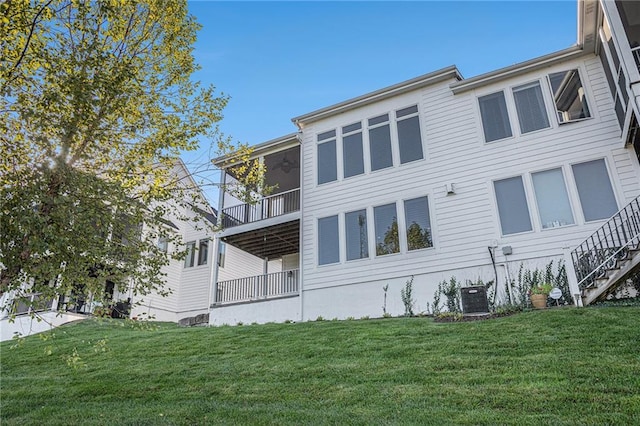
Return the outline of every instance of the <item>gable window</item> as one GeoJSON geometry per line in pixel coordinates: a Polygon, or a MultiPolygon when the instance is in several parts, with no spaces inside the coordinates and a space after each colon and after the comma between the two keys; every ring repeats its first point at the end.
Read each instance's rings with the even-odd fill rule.
{"type": "Polygon", "coordinates": [[[193,267],[195,262],[195,253],[196,243],[197,242],[193,241],[192,242],[188,242],[186,245],[186,254],[184,266],[185,268],[189,267],[193,267]]]}
{"type": "Polygon", "coordinates": [[[573,173],[585,221],[591,221],[609,218],[617,212],[618,208],[611,183],[609,178],[604,159],[600,159],[572,165],[573,173]]]}
{"type": "Polygon", "coordinates": [[[551,228],[574,224],[574,220],[562,170],[558,168],[550,170],[531,174],[537,206],[543,230],[544,229],[551,228]]]}
{"type": "Polygon", "coordinates": [[[513,88],[513,95],[519,122],[521,133],[526,133],[550,127],[543,98],[541,87],[539,82],[532,83],[513,88]]]}
{"type": "Polygon", "coordinates": [[[369,257],[368,247],[367,226],[367,217],[366,210],[363,209],[345,214],[346,246],[346,250],[347,260],[354,260],[369,257]]]}
{"type": "Polygon", "coordinates": [[[343,169],[345,178],[365,173],[364,172],[363,143],[362,132],[362,124],[359,122],[342,128],[343,156],[343,169]]]}
{"type": "Polygon", "coordinates": [[[532,228],[527,201],[522,178],[521,176],[517,176],[510,178],[494,181],[494,186],[496,198],[498,206],[498,211],[502,233],[504,235],[530,231],[532,228]]]}
{"type": "Polygon", "coordinates": [[[407,241],[408,251],[431,247],[433,246],[428,202],[427,196],[404,201],[404,205],[407,241]]]}
{"type": "Polygon", "coordinates": [[[208,255],[209,239],[199,240],[198,255],[198,265],[204,265],[207,263],[208,255]]]}
{"type": "Polygon", "coordinates": [[[486,143],[512,136],[504,93],[503,91],[494,93],[478,98],[483,129],[486,143]]]}
{"type": "Polygon", "coordinates": [[[374,207],[374,218],[376,245],[376,255],[385,255],[399,252],[398,224],[397,221],[396,206],[395,202],[390,204],[374,207]]]}
{"type": "Polygon", "coordinates": [[[393,166],[391,141],[389,119],[388,113],[380,116],[368,119],[371,169],[373,171],[393,166]]]}
{"type": "Polygon", "coordinates": [[[318,135],[317,138],[319,143],[317,147],[318,153],[317,161],[318,177],[318,184],[326,183],[337,180],[337,166],[336,143],[336,131],[332,130],[318,135]]]}
{"type": "Polygon", "coordinates": [[[338,220],[338,215],[318,219],[318,261],[319,265],[322,265],[340,262],[338,220]]]}
{"type": "Polygon", "coordinates": [[[399,150],[400,154],[400,163],[402,164],[413,161],[418,160],[423,158],[423,150],[417,104],[413,106],[396,111],[397,126],[399,150]]]}
{"type": "Polygon", "coordinates": [[[562,124],[582,119],[591,117],[586,98],[584,89],[577,69],[567,71],[549,74],[549,79],[559,123],[562,124]]]}

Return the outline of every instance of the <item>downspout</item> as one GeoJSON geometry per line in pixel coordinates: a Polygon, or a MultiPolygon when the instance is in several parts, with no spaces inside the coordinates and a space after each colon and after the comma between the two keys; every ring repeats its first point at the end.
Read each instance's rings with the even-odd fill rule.
{"type": "MultiPolygon", "coordinates": [[[[215,241],[210,278],[209,311],[210,316],[209,320],[209,324],[212,325],[212,314],[214,305],[216,300],[218,277],[220,242],[219,236],[214,234],[214,241],[215,241]]],[[[221,172],[221,177],[219,189],[218,212],[216,219],[216,234],[219,234],[222,224],[222,211],[224,203],[224,186],[226,178],[226,173],[223,169],[221,172]]]]}
{"type": "Polygon", "coordinates": [[[495,281],[494,290],[493,300],[492,305],[495,306],[498,288],[498,277],[497,270],[494,253],[495,247],[490,246],[489,245],[488,250],[490,254],[492,264],[494,272],[495,281]]]}
{"type": "Polygon", "coordinates": [[[299,188],[299,208],[300,212],[299,227],[299,239],[298,262],[298,275],[299,297],[299,320],[301,323],[304,319],[303,286],[303,278],[304,274],[303,269],[303,257],[302,253],[303,243],[303,222],[304,214],[303,191],[304,187],[303,182],[304,182],[303,169],[303,160],[302,127],[300,123],[297,120],[295,123],[299,130],[297,137],[300,147],[300,155],[299,162],[300,166],[299,173],[299,179],[300,183],[299,188]]]}

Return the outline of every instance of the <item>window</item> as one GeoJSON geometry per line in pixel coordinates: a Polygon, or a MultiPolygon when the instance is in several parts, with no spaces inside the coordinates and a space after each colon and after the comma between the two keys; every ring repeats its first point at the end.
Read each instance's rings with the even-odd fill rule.
{"type": "Polygon", "coordinates": [[[498,212],[503,236],[504,235],[522,232],[531,231],[532,227],[522,177],[517,175],[516,177],[495,181],[494,186],[498,208],[498,212]]]}
{"type": "Polygon", "coordinates": [[[207,264],[208,254],[209,241],[210,240],[206,239],[204,240],[200,240],[199,242],[198,255],[198,266],[207,264]]]}
{"type": "Polygon", "coordinates": [[[164,236],[160,236],[158,239],[157,246],[160,251],[164,253],[167,253],[168,251],[168,237],[164,236]]]}
{"type": "Polygon", "coordinates": [[[362,132],[362,126],[360,122],[356,123],[342,128],[343,154],[343,169],[345,178],[364,173],[363,145],[362,132]]]}
{"type": "Polygon", "coordinates": [[[390,131],[388,114],[385,114],[368,120],[371,164],[371,170],[373,171],[393,166],[393,164],[390,131]]]}
{"type": "Polygon", "coordinates": [[[400,152],[400,160],[401,164],[421,159],[423,158],[423,151],[420,128],[420,125],[417,106],[413,106],[396,111],[399,150],[400,152]]]}
{"type": "Polygon", "coordinates": [[[222,268],[225,266],[226,250],[226,245],[224,242],[220,242],[219,244],[218,259],[218,266],[222,268]]]}
{"type": "Polygon", "coordinates": [[[318,144],[318,158],[317,162],[318,168],[318,184],[320,184],[337,180],[337,168],[336,145],[336,131],[332,130],[318,135],[318,142],[323,142],[318,144]]]}
{"type": "Polygon", "coordinates": [[[339,246],[338,215],[318,219],[318,263],[321,265],[340,262],[339,246]]]}
{"type": "Polygon", "coordinates": [[[564,179],[561,168],[531,174],[532,178],[538,211],[543,229],[557,227],[574,224],[574,220],[564,179]]]}
{"type": "Polygon", "coordinates": [[[590,117],[590,112],[588,107],[584,89],[577,69],[567,71],[549,74],[549,80],[556,108],[559,123],[562,124],[590,117]]]}
{"type": "Polygon", "coordinates": [[[365,209],[344,214],[345,216],[346,240],[347,249],[346,247],[347,260],[351,260],[365,258],[369,257],[368,249],[367,226],[367,215],[365,209]]]}
{"type": "Polygon", "coordinates": [[[617,212],[618,209],[610,180],[607,171],[604,159],[600,159],[583,163],[573,165],[572,169],[585,221],[593,221],[608,218],[617,212]]]}
{"type": "Polygon", "coordinates": [[[526,133],[549,127],[549,123],[544,102],[541,88],[539,82],[535,82],[514,88],[513,91],[514,100],[520,126],[521,133],[526,133]]]}
{"type": "Polygon", "coordinates": [[[430,219],[428,201],[428,197],[422,197],[404,201],[406,230],[408,251],[431,247],[433,246],[431,231],[430,219]]]}
{"type": "Polygon", "coordinates": [[[485,139],[486,142],[489,142],[513,136],[512,135],[504,94],[505,93],[501,91],[495,93],[480,97],[479,102],[481,116],[485,139]]]}
{"type": "Polygon", "coordinates": [[[399,252],[398,224],[397,222],[396,207],[395,203],[379,206],[374,208],[374,219],[376,243],[376,255],[385,255],[399,252]]]}
{"type": "Polygon", "coordinates": [[[192,242],[188,242],[186,245],[186,254],[184,266],[185,268],[194,266],[195,256],[195,251],[196,243],[197,242],[193,241],[192,242]]]}

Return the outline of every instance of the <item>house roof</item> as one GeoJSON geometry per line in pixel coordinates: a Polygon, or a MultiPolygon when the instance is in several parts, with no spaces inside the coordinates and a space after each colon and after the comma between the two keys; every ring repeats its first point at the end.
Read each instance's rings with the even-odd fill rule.
{"type": "Polygon", "coordinates": [[[456,67],[454,65],[390,86],[383,88],[373,92],[332,105],[291,119],[301,130],[306,124],[356,108],[363,106],[404,93],[433,84],[453,78],[459,80],[463,78],[456,67]]]}
{"type": "MultiPolygon", "coordinates": [[[[252,151],[252,157],[257,157],[270,152],[280,151],[295,145],[299,144],[298,133],[290,133],[290,134],[283,136],[255,145],[251,146],[252,151]]],[[[217,167],[228,166],[228,163],[235,157],[234,153],[230,153],[210,160],[217,167]]]]}
{"type": "Polygon", "coordinates": [[[580,46],[575,45],[569,48],[516,64],[493,71],[460,81],[452,83],[450,87],[455,94],[470,90],[508,78],[553,65],[560,62],[587,54],[580,46]]]}

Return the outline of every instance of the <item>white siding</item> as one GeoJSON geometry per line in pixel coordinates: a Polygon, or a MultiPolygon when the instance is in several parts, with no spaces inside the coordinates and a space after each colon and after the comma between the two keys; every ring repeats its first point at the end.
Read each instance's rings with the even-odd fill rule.
{"type": "Polygon", "coordinates": [[[302,266],[304,271],[304,318],[311,319],[318,315],[338,317],[381,314],[382,287],[386,282],[403,283],[409,275],[414,275],[423,301],[430,299],[440,278],[483,275],[491,263],[488,248],[492,241],[498,241],[497,262],[537,262],[550,256],[561,256],[563,247],[574,247],[603,222],[584,224],[570,164],[604,158],[608,168],[619,208],[640,193],[640,181],[637,163],[629,149],[624,149],[609,93],[599,59],[593,55],[581,59],[456,95],[443,83],[399,96],[313,123],[304,129],[302,146],[303,170],[302,266]],[[393,120],[393,110],[419,104],[425,159],[399,166],[393,126],[391,131],[394,142],[394,167],[316,186],[315,134],[388,112],[393,120]],[[367,208],[369,229],[373,227],[373,206],[396,202],[399,209],[403,200],[425,195],[429,197],[434,247],[407,253],[404,246],[401,253],[375,258],[369,231],[371,258],[346,262],[343,217],[345,212],[367,208]],[[511,88],[535,80],[541,80],[551,128],[520,135],[515,110],[509,110],[514,137],[485,144],[476,97],[503,90],[508,102],[512,106],[511,88]],[[563,170],[577,225],[542,230],[534,201],[530,173],[559,167],[563,170]],[[492,180],[510,177],[523,174],[534,231],[515,235],[501,236],[492,180]],[[547,73],[579,68],[593,118],[560,126],[555,119],[553,104],[546,80],[547,73]],[[341,263],[332,265],[317,266],[317,218],[340,214],[341,263]],[[507,260],[499,248],[506,245],[513,246],[513,253],[507,260]],[[446,194],[445,185],[453,182],[456,194],[446,194]],[[322,314],[324,308],[333,314],[322,314]]]}

